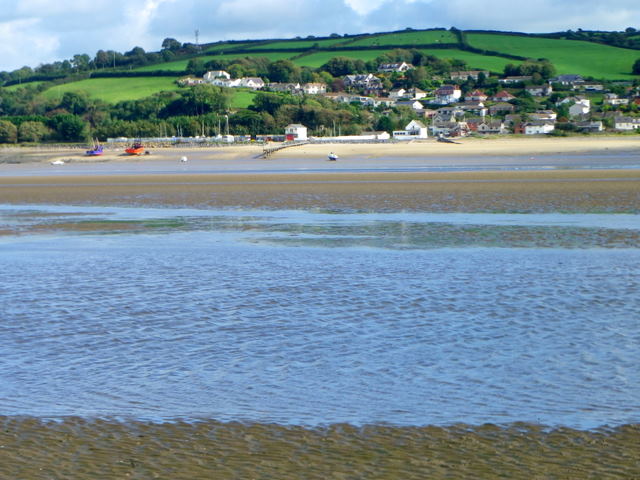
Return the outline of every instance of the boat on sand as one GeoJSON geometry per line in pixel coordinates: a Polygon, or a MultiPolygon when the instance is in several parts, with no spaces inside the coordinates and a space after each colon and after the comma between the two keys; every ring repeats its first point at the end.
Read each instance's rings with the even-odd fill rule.
{"type": "Polygon", "coordinates": [[[132,144],[129,148],[125,149],[125,152],[130,155],[141,155],[145,152],[145,148],[144,147],[140,142],[135,142],[137,143],[132,144]]]}

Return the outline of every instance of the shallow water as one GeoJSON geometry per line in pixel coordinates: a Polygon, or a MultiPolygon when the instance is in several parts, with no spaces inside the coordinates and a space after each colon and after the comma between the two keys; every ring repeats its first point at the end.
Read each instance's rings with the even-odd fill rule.
{"type": "Polygon", "coordinates": [[[640,276],[640,215],[363,214],[322,212],[7,206],[0,208],[0,297],[2,301],[0,385],[0,415],[165,420],[169,419],[270,422],[286,425],[383,424],[410,426],[525,422],[588,429],[640,421],[640,336],[638,332],[640,276]]]}

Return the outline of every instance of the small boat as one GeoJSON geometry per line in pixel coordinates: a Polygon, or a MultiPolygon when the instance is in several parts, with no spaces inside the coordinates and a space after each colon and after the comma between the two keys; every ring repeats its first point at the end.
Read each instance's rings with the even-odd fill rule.
{"type": "Polygon", "coordinates": [[[328,154],[328,160],[331,161],[335,161],[339,158],[338,155],[332,152],[328,154]]]}
{"type": "Polygon", "coordinates": [[[125,150],[126,153],[130,155],[141,155],[145,153],[145,149],[143,145],[141,143],[137,142],[130,147],[126,149],[125,150]]]}
{"type": "Polygon", "coordinates": [[[182,156],[180,159],[181,162],[187,162],[188,160],[186,156],[182,156]]]}
{"type": "Polygon", "coordinates": [[[66,163],[62,160],[58,159],[59,160],[50,161],[51,165],[63,165],[66,163]]]}
{"type": "Polygon", "coordinates": [[[103,146],[97,143],[96,142],[91,149],[86,151],[85,154],[88,156],[98,156],[103,154],[103,146]]]}

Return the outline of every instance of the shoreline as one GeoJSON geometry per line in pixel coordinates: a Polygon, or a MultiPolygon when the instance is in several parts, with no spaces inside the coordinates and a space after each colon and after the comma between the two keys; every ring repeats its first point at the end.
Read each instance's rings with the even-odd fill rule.
{"type": "MultiPolygon", "coordinates": [[[[260,159],[264,163],[285,159],[326,159],[329,152],[336,152],[341,160],[352,159],[407,158],[454,157],[458,156],[475,157],[489,157],[547,155],[623,152],[627,151],[631,154],[640,154],[640,135],[581,137],[537,137],[533,138],[517,137],[486,138],[468,137],[457,139],[455,144],[439,142],[434,138],[404,142],[382,143],[312,143],[288,147],[275,152],[267,159],[260,159]]],[[[86,156],[84,147],[6,147],[0,148],[0,167],[13,164],[34,163],[47,163],[57,160],[80,163],[127,162],[146,162],[150,160],[179,160],[181,156],[210,161],[223,161],[259,159],[265,146],[258,144],[203,146],[178,145],[169,147],[149,148],[151,155],[131,156],[124,153],[125,145],[107,145],[103,155],[95,157],[86,156]]],[[[267,147],[275,147],[280,144],[272,143],[267,147]]]]}

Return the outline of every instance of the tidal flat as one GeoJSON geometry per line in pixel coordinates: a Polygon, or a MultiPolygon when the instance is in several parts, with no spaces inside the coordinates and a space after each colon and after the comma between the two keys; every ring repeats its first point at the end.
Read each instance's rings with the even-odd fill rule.
{"type": "Polygon", "coordinates": [[[204,174],[64,175],[0,177],[0,241],[3,354],[0,402],[0,478],[224,478],[416,478],[510,478],[624,479],[640,477],[638,334],[640,169],[554,170],[539,171],[204,174]]]}

